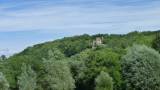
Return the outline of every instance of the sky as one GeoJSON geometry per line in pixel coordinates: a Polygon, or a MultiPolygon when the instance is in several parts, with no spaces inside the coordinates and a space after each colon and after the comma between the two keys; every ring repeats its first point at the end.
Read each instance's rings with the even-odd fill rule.
{"type": "Polygon", "coordinates": [[[21,51],[27,47],[36,44],[61,38],[71,36],[85,34],[110,33],[119,34],[124,34],[132,31],[139,30],[137,31],[160,30],[160,0],[0,0],[0,55],[4,54],[7,55],[12,55],[13,53],[17,53],[21,51]]]}

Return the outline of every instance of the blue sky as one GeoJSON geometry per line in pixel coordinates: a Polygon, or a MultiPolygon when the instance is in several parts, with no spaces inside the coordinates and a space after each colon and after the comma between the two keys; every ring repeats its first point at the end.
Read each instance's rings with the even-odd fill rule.
{"type": "Polygon", "coordinates": [[[142,31],[147,30],[156,30],[160,29],[160,0],[0,0],[0,39],[1,43],[0,44],[0,54],[12,54],[21,51],[28,46],[47,41],[53,40],[67,36],[79,35],[85,33],[89,34],[104,33],[125,33],[136,30],[142,31]]]}

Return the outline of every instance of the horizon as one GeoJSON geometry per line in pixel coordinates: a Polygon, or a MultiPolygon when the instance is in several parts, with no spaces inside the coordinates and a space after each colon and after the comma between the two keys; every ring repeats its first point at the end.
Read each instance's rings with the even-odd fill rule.
{"type": "Polygon", "coordinates": [[[56,40],[65,38],[77,36],[81,36],[86,34],[91,36],[99,34],[105,34],[103,35],[107,34],[110,35],[114,34],[119,35],[124,35],[128,34],[132,32],[140,32],[138,33],[145,32],[155,32],[153,31],[157,32],[155,31],[160,31],[160,30],[152,30],[154,31],[148,30],[149,31],[145,30],[147,31],[142,31],[134,30],[136,31],[132,31],[125,33],[117,33],[119,34],[113,33],[104,33],[90,34],[85,33],[81,34],[77,35],[79,34],[75,35],[71,35],[62,37],[51,38],[50,40],[43,40],[45,41],[42,40],[38,41],[35,43],[33,43],[24,47],[24,48],[19,51],[15,52],[10,52],[9,48],[0,49],[0,55],[6,55],[4,56],[9,57],[15,54],[17,54],[21,52],[23,52],[23,50],[27,49],[29,47],[33,47],[34,45],[41,44],[48,42],[52,42],[56,40]]]}
{"type": "Polygon", "coordinates": [[[125,34],[129,32],[135,31],[154,31],[160,29],[160,24],[159,26],[160,20],[160,5],[159,7],[160,1],[158,0],[132,0],[128,1],[120,0],[111,0],[109,1],[103,0],[48,0],[42,1],[44,0],[28,0],[24,1],[20,0],[0,0],[0,20],[1,18],[0,27],[0,42],[1,40],[0,49],[0,55],[4,54],[5,55],[11,55],[19,52],[26,48],[26,47],[41,43],[48,41],[52,41],[56,39],[78,35],[87,34],[91,35],[100,33],[104,34],[108,33],[109,34],[125,34]]]}

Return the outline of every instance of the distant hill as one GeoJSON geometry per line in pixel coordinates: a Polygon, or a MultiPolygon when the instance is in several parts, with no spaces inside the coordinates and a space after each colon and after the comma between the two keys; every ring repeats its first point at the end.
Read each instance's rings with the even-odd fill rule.
{"type": "MultiPolygon", "coordinates": [[[[27,48],[23,51],[10,57],[0,65],[0,69],[6,76],[6,77],[10,84],[11,88],[16,90],[17,86],[16,81],[17,83],[17,76],[21,73],[20,70],[22,63],[25,63],[32,66],[34,70],[39,74],[37,75],[41,75],[42,63],[42,62],[44,58],[48,58],[48,51],[50,50],[54,50],[54,48],[58,49],[65,57],[67,59],[73,63],[72,61],[81,61],[88,62],[86,58],[89,57],[96,55],[102,56],[104,58],[96,57],[92,59],[98,58],[103,60],[103,59],[110,57],[110,58],[119,59],[126,53],[126,49],[134,44],[145,45],[149,47],[151,47],[153,40],[154,40],[157,33],[160,33],[160,31],[153,31],[139,32],[135,31],[127,34],[106,34],[88,35],[86,34],[78,36],[70,37],[65,37],[65,38],[39,44],[27,48]],[[93,47],[93,43],[96,39],[97,38],[101,38],[102,42],[94,48],[93,47]],[[114,56],[113,57],[107,56],[109,57],[105,57],[110,54],[114,56]]],[[[79,90],[78,88],[81,88],[81,90],[90,90],[91,86],[92,88],[92,83],[89,83],[88,87],[81,83],[85,83],[92,82],[92,79],[87,78],[92,76],[88,76],[83,78],[83,79],[87,79],[83,82],[75,82],[80,86],[76,89],[79,90]]],[[[116,88],[120,87],[121,80],[119,75],[119,78],[114,78],[114,80],[118,81],[115,84],[115,90],[119,90],[116,88]]],[[[92,73],[93,77],[95,77],[99,71],[95,70],[90,69],[94,72],[98,72],[93,74],[92,73]]],[[[119,64],[117,64],[115,69],[119,71],[119,64]]],[[[75,77],[74,77],[76,80],[76,75],[78,75],[74,72],[72,72],[75,77]]],[[[94,61],[96,62],[91,62],[92,64],[100,61],[94,61]]],[[[111,71],[108,70],[111,74],[113,70],[111,71]]],[[[87,64],[88,66],[86,67],[90,67],[90,63],[89,65],[87,64]]],[[[113,73],[113,78],[114,76],[114,71],[113,73]]]]}
{"type": "Polygon", "coordinates": [[[53,48],[57,48],[61,50],[67,57],[69,57],[76,54],[81,52],[82,51],[86,49],[88,49],[92,47],[91,43],[97,38],[95,37],[103,37],[103,44],[105,44],[105,47],[112,48],[125,48],[132,45],[133,44],[143,44],[149,46],[151,46],[151,43],[153,39],[154,39],[156,34],[160,32],[160,31],[149,31],[141,32],[136,31],[126,34],[99,34],[91,36],[86,34],[78,36],[70,37],[66,37],[62,39],[57,40],[43,43],[42,44],[38,44],[31,47],[26,48],[25,50],[15,56],[20,55],[32,55],[41,53],[41,54],[46,51],[53,48]]]}

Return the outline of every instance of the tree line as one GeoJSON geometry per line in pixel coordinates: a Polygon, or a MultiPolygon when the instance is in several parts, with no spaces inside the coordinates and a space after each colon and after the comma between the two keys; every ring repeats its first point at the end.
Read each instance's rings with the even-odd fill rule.
{"type": "Polygon", "coordinates": [[[22,52],[14,55],[8,58],[1,57],[0,62],[0,90],[159,90],[160,88],[160,37],[159,30],[155,32],[132,32],[128,34],[124,35],[116,35],[100,34],[92,36],[86,35],[71,37],[36,45],[32,47],[29,47],[22,52]],[[98,46],[93,50],[90,43],[97,37],[104,37],[103,46],[98,46]]]}

